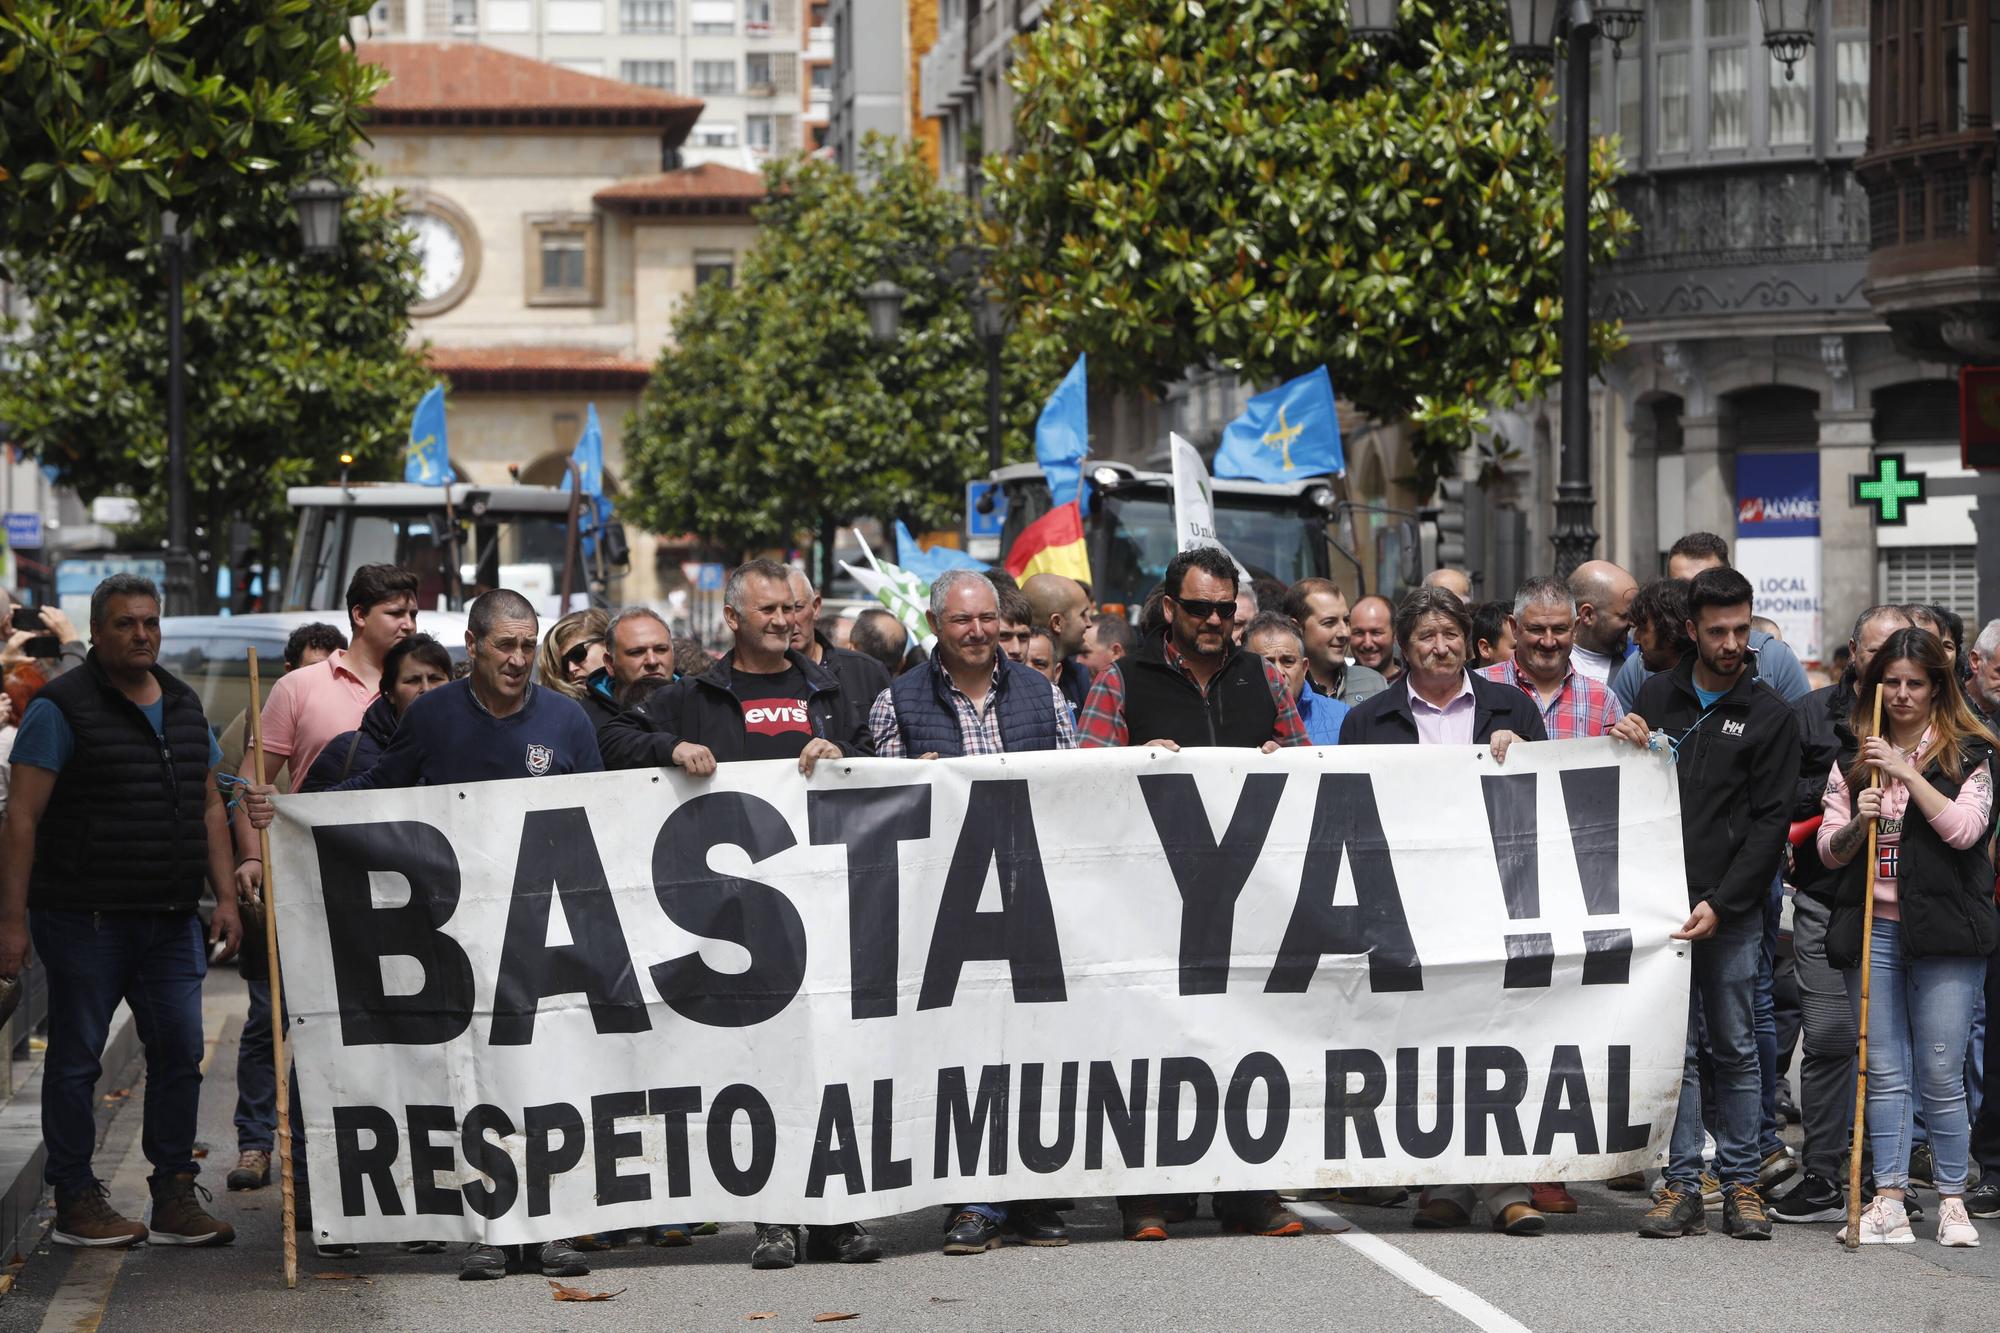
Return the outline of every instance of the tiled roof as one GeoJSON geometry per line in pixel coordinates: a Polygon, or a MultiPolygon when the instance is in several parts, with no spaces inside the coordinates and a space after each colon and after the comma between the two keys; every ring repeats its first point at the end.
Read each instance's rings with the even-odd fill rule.
{"type": "Polygon", "coordinates": [[[358,48],[361,61],[383,67],[391,77],[368,111],[371,124],[391,126],[533,126],[654,127],[666,132],[672,146],[682,142],[702,110],[701,100],[580,73],[474,42],[372,42],[358,48]]]}
{"type": "Polygon", "coordinates": [[[652,368],[648,364],[602,348],[556,345],[509,345],[470,347],[431,346],[426,355],[431,369],[450,378],[454,388],[464,391],[537,390],[638,390],[643,386],[652,368]]]}
{"type": "Polygon", "coordinates": [[[762,175],[712,163],[619,182],[595,192],[593,200],[606,210],[643,215],[745,215],[767,196],[762,175]]]}

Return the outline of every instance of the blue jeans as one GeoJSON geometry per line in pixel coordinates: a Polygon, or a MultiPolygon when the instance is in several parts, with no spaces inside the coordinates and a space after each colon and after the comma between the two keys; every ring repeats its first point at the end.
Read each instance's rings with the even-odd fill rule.
{"type": "Polygon", "coordinates": [[[1711,1092],[1716,1107],[1717,1173],[1723,1184],[1755,1184],[1760,1169],[1761,1077],[1755,1030],[1755,995],[1764,935],[1762,914],[1723,923],[1712,938],[1691,943],[1691,995],[1683,1079],[1665,1179],[1683,1187],[1694,1189],[1702,1169],[1703,1130],[1700,1061],[1701,1036],[1705,1026],[1715,1085],[1711,1092]]]}
{"type": "Polygon", "coordinates": [[[269,981],[246,979],[250,1003],[240,1038],[237,1065],[237,1103],[235,1117],[239,1152],[256,1151],[273,1152],[276,1121],[276,1083],[271,1024],[271,991],[269,981]]]}
{"type": "MultiPolygon", "coordinates": [[[[1964,1086],[1964,1061],[1975,1000],[1985,983],[1986,959],[1974,957],[1904,958],[1900,942],[1900,922],[1878,918],[1873,922],[1868,1036],[1866,1122],[1877,1188],[1907,1188],[1913,1105],[1920,1102],[1934,1160],[1934,1182],[1941,1195],[1962,1194],[1969,1174],[1969,1126],[1964,1086]]],[[[1861,976],[1858,968],[1846,974],[1849,993],[1858,1010],[1861,976]]]]}
{"type": "Polygon", "coordinates": [[[48,1150],[44,1178],[58,1191],[86,1190],[95,1180],[91,1164],[96,1139],[95,1090],[112,1015],[120,999],[130,1005],[147,1062],[141,1149],[153,1167],[152,1180],[199,1172],[193,1156],[204,1046],[201,995],[208,960],[200,919],[195,912],[92,912],[33,910],[28,917],[35,952],[48,973],[49,1017],[41,1102],[43,1136],[48,1150]]]}

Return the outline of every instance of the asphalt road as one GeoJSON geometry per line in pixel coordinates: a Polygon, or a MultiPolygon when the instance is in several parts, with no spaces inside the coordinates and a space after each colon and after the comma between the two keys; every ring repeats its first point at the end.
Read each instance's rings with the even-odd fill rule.
{"type": "MultiPolygon", "coordinates": [[[[1071,1215],[1076,1243],[1062,1250],[1012,1248],[959,1259],[940,1255],[937,1213],[876,1220],[889,1257],[874,1266],[811,1265],[776,1274],[749,1271],[750,1226],[738,1222],[684,1250],[625,1249],[592,1257],[597,1270],[570,1285],[620,1295],[607,1303],[556,1303],[546,1280],[528,1275],[473,1285],[456,1281],[456,1255],[413,1256],[380,1246],[343,1260],[303,1253],[298,1289],[282,1286],[277,1190],[221,1193],[221,1176],[234,1158],[234,1058],[243,1009],[242,984],[232,969],[218,969],[209,980],[211,1060],[200,1120],[220,1213],[239,1229],[235,1246],[214,1250],[78,1251],[42,1243],[29,1250],[0,1306],[0,1333],[246,1329],[480,1330],[801,1329],[822,1313],[854,1313],[854,1329],[1201,1329],[1676,1330],[1724,1326],[1771,1330],[1992,1330],[2000,1300],[2000,1223],[1980,1223],[1986,1247],[1948,1252],[1921,1230],[1918,1245],[1848,1253],[1832,1241],[1834,1226],[1784,1227],[1765,1245],[1709,1236],[1668,1242],[1639,1240],[1632,1231],[1644,1199],[1583,1185],[1579,1215],[1555,1218],[1546,1237],[1512,1240],[1477,1228],[1442,1234],[1411,1231],[1409,1209],[1308,1209],[1328,1230],[1289,1240],[1219,1236],[1209,1220],[1182,1226],[1168,1244],[1124,1243],[1111,1205],[1091,1201],[1071,1215]]],[[[139,1086],[106,1109],[99,1168],[126,1212],[142,1207],[146,1166],[138,1150],[139,1086]]]]}

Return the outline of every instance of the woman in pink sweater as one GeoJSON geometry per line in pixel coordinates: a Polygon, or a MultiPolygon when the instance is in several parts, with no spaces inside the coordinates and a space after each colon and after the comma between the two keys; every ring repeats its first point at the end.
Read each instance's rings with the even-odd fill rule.
{"type": "Polygon", "coordinates": [[[1929,630],[1907,628],[1889,637],[1859,682],[1852,729],[1861,743],[1856,763],[1845,773],[1836,764],[1829,778],[1817,848],[1828,867],[1844,868],[1828,933],[1828,959],[1846,970],[1849,993],[1859,1004],[1862,903],[1870,878],[1865,849],[1870,824],[1876,826],[1866,1117],[1877,1194],[1860,1221],[1862,1244],[1906,1244],[1915,1241],[1905,1209],[1913,1098],[1920,1098],[1934,1158],[1939,1205],[1939,1244],[1976,1247],[1980,1239],[1962,1201],[1969,1171],[1969,1128],[1962,1064],[1988,957],[2000,941],[2000,918],[1993,899],[1993,737],[1969,710],[1942,644],[1929,630]],[[1870,731],[1873,698],[1882,698],[1882,733],[1870,731]]]}

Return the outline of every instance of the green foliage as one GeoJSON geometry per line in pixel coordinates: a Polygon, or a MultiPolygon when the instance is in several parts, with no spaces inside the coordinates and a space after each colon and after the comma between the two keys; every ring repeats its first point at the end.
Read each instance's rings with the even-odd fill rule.
{"type": "MultiPolygon", "coordinates": [[[[1487,407],[1538,398],[1560,378],[1563,156],[1551,129],[1555,97],[1547,73],[1524,70],[1507,56],[1503,9],[1487,0],[1405,0],[1400,51],[1380,53],[1348,37],[1343,0],[1241,0],[1207,9],[1192,0],[1060,0],[1047,23],[1024,39],[1010,76],[1017,95],[1018,154],[986,162],[997,219],[987,234],[1003,253],[1030,331],[1088,351],[1098,380],[1158,387],[1192,365],[1217,363],[1264,383],[1328,364],[1338,393],[1377,419],[1409,418],[1424,428],[1419,463],[1424,488],[1470,441],[1487,407]]],[[[1591,248],[1596,261],[1612,258],[1634,225],[1609,195],[1616,159],[1603,142],[1593,152],[1591,248]]],[[[1594,334],[1599,355],[1618,344],[1608,324],[1594,334]]]]}
{"type": "MultiPolygon", "coordinates": [[[[385,475],[400,455],[411,409],[431,381],[419,354],[406,346],[409,306],[416,300],[414,245],[393,195],[360,192],[345,204],[340,255],[328,260],[303,259],[285,182],[236,193],[237,209],[197,223],[184,265],[187,436],[196,521],[261,523],[283,510],[285,486],[335,476],[342,451],[356,455],[356,476],[385,475]]],[[[0,418],[13,424],[12,441],[59,470],[63,481],[86,497],[125,492],[163,509],[166,449],[166,288],[159,246],[147,244],[126,251],[28,257],[16,265],[34,309],[17,328],[18,373],[0,378],[0,418]]]]}
{"type": "Polygon", "coordinates": [[[381,71],[357,63],[348,37],[350,21],[368,9],[368,0],[0,0],[0,235],[11,249],[69,245],[105,233],[145,229],[162,206],[197,215],[224,205],[260,180],[301,178],[315,158],[343,158],[360,132],[360,112],[383,81],[381,71]]]}
{"type": "MultiPolygon", "coordinates": [[[[620,506],[654,531],[691,531],[737,550],[788,544],[826,519],[903,516],[915,529],[958,525],[965,481],[985,471],[986,371],[963,286],[954,286],[944,270],[953,247],[968,241],[971,220],[962,198],[944,189],[911,148],[871,138],[860,176],[823,161],[789,160],[766,168],[770,199],[761,209],[759,236],[731,286],[705,284],[682,311],[623,439],[631,483],[620,506]],[[907,290],[899,339],[888,347],[872,341],[859,290],[884,275],[907,290]]],[[[1055,383],[1045,360],[1025,355],[1010,342],[1006,358],[1009,453],[1025,458],[1040,397],[1055,383]]]]}

